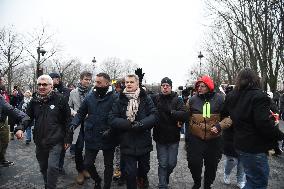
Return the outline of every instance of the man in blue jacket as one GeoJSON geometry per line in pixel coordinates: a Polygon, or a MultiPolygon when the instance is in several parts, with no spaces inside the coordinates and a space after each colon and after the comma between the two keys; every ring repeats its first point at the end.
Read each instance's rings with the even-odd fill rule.
{"type": "Polygon", "coordinates": [[[105,73],[100,73],[96,75],[95,82],[95,89],[86,96],[71,123],[71,127],[75,128],[79,125],[84,121],[84,129],[85,137],[84,135],[85,145],[85,158],[84,165],[87,170],[95,181],[95,189],[100,189],[102,180],[97,171],[94,163],[97,155],[100,150],[104,151],[103,152],[105,169],[104,172],[104,189],[109,189],[111,186],[112,177],[113,173],[113,162],[114,154],[115,142],[114,138],[110,137],[104,137],[104,134],[109,131],[110,127],[107,122],[108,114],[111,110],[112,105],[116,97],[112,91],[110,85],[111,84],[109,75],[105,73]]]}
{"type": "Polygon", "coordinates": [[[152,143],[151,132],[152,127],[156,124],[156,109],[151,99],[142,88],[139,88],[139,79],[137,75],[129,75],[125,77],[125,89],[120,93],[119,98],[115,103],[109,116],[109,120],[113,129],[119,132],[119,139],[122,157],[124,158],[125,164],[125,170],[127,185],[127,189],[137,189],[137,183],[144,188],[148,186],[148,181],[147,174],[150,169],[149,163],[150,157],[150,153],[153,149],[152,143]],[[138,177],[138,183],[136,180],[138,177]],[[137,166],[138,163],[139,169],[137,166]]]}

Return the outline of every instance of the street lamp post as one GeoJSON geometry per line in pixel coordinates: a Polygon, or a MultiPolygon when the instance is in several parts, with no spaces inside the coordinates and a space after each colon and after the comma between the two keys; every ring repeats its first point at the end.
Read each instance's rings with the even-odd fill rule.
{"type": "Polygon", "coordinates": [[[93,65],[93,76],[95,76],[95,65],[97,61],[96,62],[95,56],[92,61],[93,65]]]}
{"type": "Polygon", "coordinates": [[[201,59],[204,57],[202,53],[201,54],[201,50],[198,56],[198,57],[200,60],[200,71],[199,75],[201,75],[201,59]]]}
{"type": "Polygon", "coordinates": [[[42,75],[43,75],[43,70],[40,66],[40,56],[45,56],[43,55],[47,52],[41,47],[37,47],[37,52],[38,58],[37,56],[36,71],[36,76],[37,78],[42,75]]]}

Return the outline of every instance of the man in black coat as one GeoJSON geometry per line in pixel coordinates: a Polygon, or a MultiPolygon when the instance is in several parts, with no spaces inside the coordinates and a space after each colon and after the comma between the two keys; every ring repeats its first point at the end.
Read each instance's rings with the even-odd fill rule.
{"type": "Polygon", "coordinates": [[[72,131],[69,130],[70,113],[70,109],[68,103],[64,97],[60,94],[52,90],[53,84],[51,77],[47,75],[41,75],[37,80],[37,84],[38,88],[37,92],[34,97],[29,104],[26,110],[27,114],[31,119],[24,122],[22,127],[21,125],[16,128],[16,137],[19,139],[23,138],[23,133],[28,126],[34,122],[34,141],[36,145],[36,157],[39,163],[40,170],[44,178],[45,188],[50,189],[56,188],[57,181],[59,172],[59,166],[60,155],[63,149],[67,149],[70,145],[72,141],[72,131]]]}
{"type": "Polygon", "coordinates": [[[158,171],[159,181],[159,188],[164,189],[168,188],[169,177],[175,167],[177,163],[178,150],[179,146],[181,125],[183,125],[180,122],[186,121],[186,117],[187,117],[183,100],[178,97],[172,90],[172,81],[167,76],[161,80],[161,93],[153,97],[153,101],[157,108],[159,121],[157,125],[153,128],[153,137],[156,143],[157,156],[159,163],[158,171]]]}
{"type": "MultiPolygon", "coordinates": [[[[53,72],[48,75],[52,78],[53,82],[53,89],[54,91],[59,93],[63,95],[64,99],[65,97],[67,102],[68,102],[71,90],[63,84],[62,80],[61,79],[61,75],[55,72],[53,72]]],[[[59,169],[59,170],[61,174],[65,174],[65,172],[63,168],[64,164],[64,160],[66,151],[63,149],[60,156],[59,169]]]]}
{"type": "Polygon", "coordinates": [[[118,99],[114,104],[111,111],[109,118],[110,123],[113,129],[119,132],[120,144],[121,153],[124,159],[125,163],[125,169],[127,185],[127,189],[136,189],[138,184],[142,187],[148,187],[148,181],[147,174],[150,169],[149,163],[150,157],[150,153],[153,148],[152,144],[151,131],[152,127],[156,124],[156,109],[150,97],[146,94],[144,90],[139,88],[139,79],[137,75],[129,75],[125,77],[125,84],[126,88],[121,92],[118,99]],[[139,178],[137,184],[136,178],[139,178]],[[137,166],[138,163],[139,169],[137,166]]]}

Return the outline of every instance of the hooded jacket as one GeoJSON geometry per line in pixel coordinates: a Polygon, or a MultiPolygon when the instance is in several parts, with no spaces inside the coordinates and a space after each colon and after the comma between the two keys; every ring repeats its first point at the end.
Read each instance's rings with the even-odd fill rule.
{"type": "Polygon", "coordinates": [[[189,122],[189,133],[203,140],[208,140],[219,137],[222,132],[216,133],[211,132],[211,128],[215,126],[219,127],[222,129],[230,127],[232,123],[232,121],[229,117],[225,117],[225,115],[221,114],[223,106],[224,101],[224,97],[217,93],[213,92],[214,88],[214,84],[212,80],[209,76],[203,76],[196,82],[195,87],[197,87],[198,83],[202,82],[209,88],[210,92],[203,94],[198,94],[193,96],[188,100],[187,107],[190,113],[189,122]]]}

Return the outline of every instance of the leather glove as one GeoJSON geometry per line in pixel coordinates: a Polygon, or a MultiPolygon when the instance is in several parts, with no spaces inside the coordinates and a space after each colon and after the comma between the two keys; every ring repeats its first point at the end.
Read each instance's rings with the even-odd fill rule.
{"type": "Polygon", "coordinates": [[[135,121],[131,124],[131,129],[135,131],[139,131],[142,130],[143,126],[143,124],[141,122],[135,121]]]}

